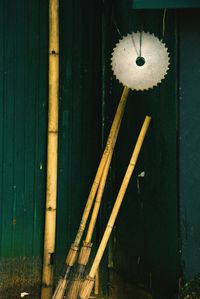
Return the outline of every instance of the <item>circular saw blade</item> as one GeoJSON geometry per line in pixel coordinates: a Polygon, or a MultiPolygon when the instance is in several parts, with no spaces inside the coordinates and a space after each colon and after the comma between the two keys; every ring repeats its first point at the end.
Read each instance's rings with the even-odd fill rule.
{"type": "Polygon", "coordinates": [[[162,42],[156,37],[152,34],[143,32],[137,32],[135,33],[129,34],[121,39],[116,45],[113,51],[111,61],[112,69],[116,77],[123,85],[128,87],[133,90],[147,90],[154,87],[163,80],[169,68],[169,55],[168,50],[162,42]]]}

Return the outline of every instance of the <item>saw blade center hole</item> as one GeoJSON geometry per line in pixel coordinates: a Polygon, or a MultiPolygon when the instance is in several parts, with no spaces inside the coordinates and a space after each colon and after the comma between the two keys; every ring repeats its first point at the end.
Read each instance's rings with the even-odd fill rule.
{"type": "Polygon", "coordinates": [[[144,65],[145,63],[146,62],[144,57],[140,56],[136,58],[136,65],[140,67],[144,65]]]}

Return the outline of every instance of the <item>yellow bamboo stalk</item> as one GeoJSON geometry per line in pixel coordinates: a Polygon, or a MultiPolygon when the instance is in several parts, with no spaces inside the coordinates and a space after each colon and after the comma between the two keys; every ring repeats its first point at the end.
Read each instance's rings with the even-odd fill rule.
{"type": "Polygon", "coordinates": [[[111,233],[121,205],[130,180],[138,158],[142,145],[150,123],[152,117],[146,116],[141,130],[134,149],[126,172],[122,183],[112,211],[106,228],[101,242],[89,273],[80,290],[79,298],[84,299],[88,299],[91,293],[94,283],[94,278],[100,263],[107,244],[111,233]]]}
{"type": "Polygon", "coordinates": [[[98,268],[96,272],[95,279],[94,291],[94,295],[98,296],[99,294],[100,282],[99,267],[98,268]]]}
{"type": "MultiPolygon", "coordinates": [[[[108,174],[112,157],[113,153],[113,149],[112,149],[109,154],[102,176],[97,194],[97,195],[92,213],[91,219],[89,225],[86,236],[85,241],[85,243],[90,243],[92,238],[93,233],[98,215],[102,199],[106,181],[108,174]]],[[[116,137],[115,140],[116,142],[116,137]]]]}
{"type": "Polygon", "coordinates": [[[58,110],[59,88],[59,17],[58,12],[59,0],[49,0],[49,98],[48,121],[48,134],[47,157],[47,176],[46,199],[45,227],[44,238],[44,250],[43,265],[42,282],[41,299],[50,299],[52,295],[53,279],[53,268],[52,259],[55,249],[56,216],[57,187],[57,167],[58,145],[58,110]]]}

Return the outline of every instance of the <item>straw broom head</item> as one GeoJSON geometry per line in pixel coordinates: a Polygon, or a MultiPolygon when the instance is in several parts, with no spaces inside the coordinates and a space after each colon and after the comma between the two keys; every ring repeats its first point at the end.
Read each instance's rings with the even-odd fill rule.
{"type": "Polygon", "coordinates": [[[69,299],[76,299],[78,298],[78,294],[83,282],[81,278],[76,278],[72,283],[67,294],[66,298],[69,299]]]}
{"type": "Polygon", "coordinates": [[[68,281],[66,280],[68,279],[63,278],[62,277],[59,281],[55,291],[53,295],[52,299],[63,299],[66,289],[68,281]]]}
{"type": "Polygon", "coordinates": [[[85,271],[85,267],[88,261],[90,255],[92,244],[93,243],[89,243],[83,242],[84,243],[82,248],[80,252],[78,263],[77,274],[76,278],[73,280],[67,293],[67,299],[77,299],[79,291],[82,285],[82,278],[83,274],[85,271]]]}
{"type": "Polygon", "coordinates": [[[78,299],[87,299],[89,298],[93,288],[95,280],[89,276],[87,276],[85,280],[82,284],[79,294],[78,299]]]}

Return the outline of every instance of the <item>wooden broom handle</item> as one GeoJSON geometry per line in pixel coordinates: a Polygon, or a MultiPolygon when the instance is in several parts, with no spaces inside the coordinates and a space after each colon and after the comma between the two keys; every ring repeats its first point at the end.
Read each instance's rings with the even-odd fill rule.
{"type": "Polygon", "coordinates": [[[85,239],[85,243],[90,243],[92,238],[93,233],[95,226],[99,210],[101,203],[102,198],[105,186],[106,181],[108,174],[110,165],[112,158],[113,150],[111,150],[108,157],[102,176],[98,190],[91,218],[88,229],[87,234],[85,239]]]}
{"type": "Polygon", "coordinates": [[[99,166],[92,186],[89,194],[85,208],[83,214],[77,234],[74,242],[74,246],[79,246],[86,224],[96,193],[97,189],[99,185],[100,181],[109,153],[113,146],[113,140],[115,137],[116,132],[121,121],[123,115],[126,102],[129,91],[129,87],[124,87],[122,95],[115,115],[111,128],[108,138],[99,166]]]}
{"type": "Polygon", "coordinates": [[[116,219],[121,205],[126,191],[131,177],[137,161],[144,139],[150,123],[152,117],[146,116],[141,130],[134,149],[133,153],[126,172],[122,183],[117,197],[111,214],[105,231],[101,242],[96,255],[90,271],[89,273],[89,277],[94,278],[104,252],[111,233],[116,219]]]}
{"type": "Polygon", "coordinates": [[[98,190],[91,218],[86,236],[85,241],[85,243],[90,243],[92,238],[93,233],[98,215],[102,199],[105,186],[109,170],[113,154],[114,149],[116,142],[118,134],[120,127],[121,121],[121,119],[119,123],[113,139],[113,144],[111,148],[105,165],[101,179],[98,190]]]}

